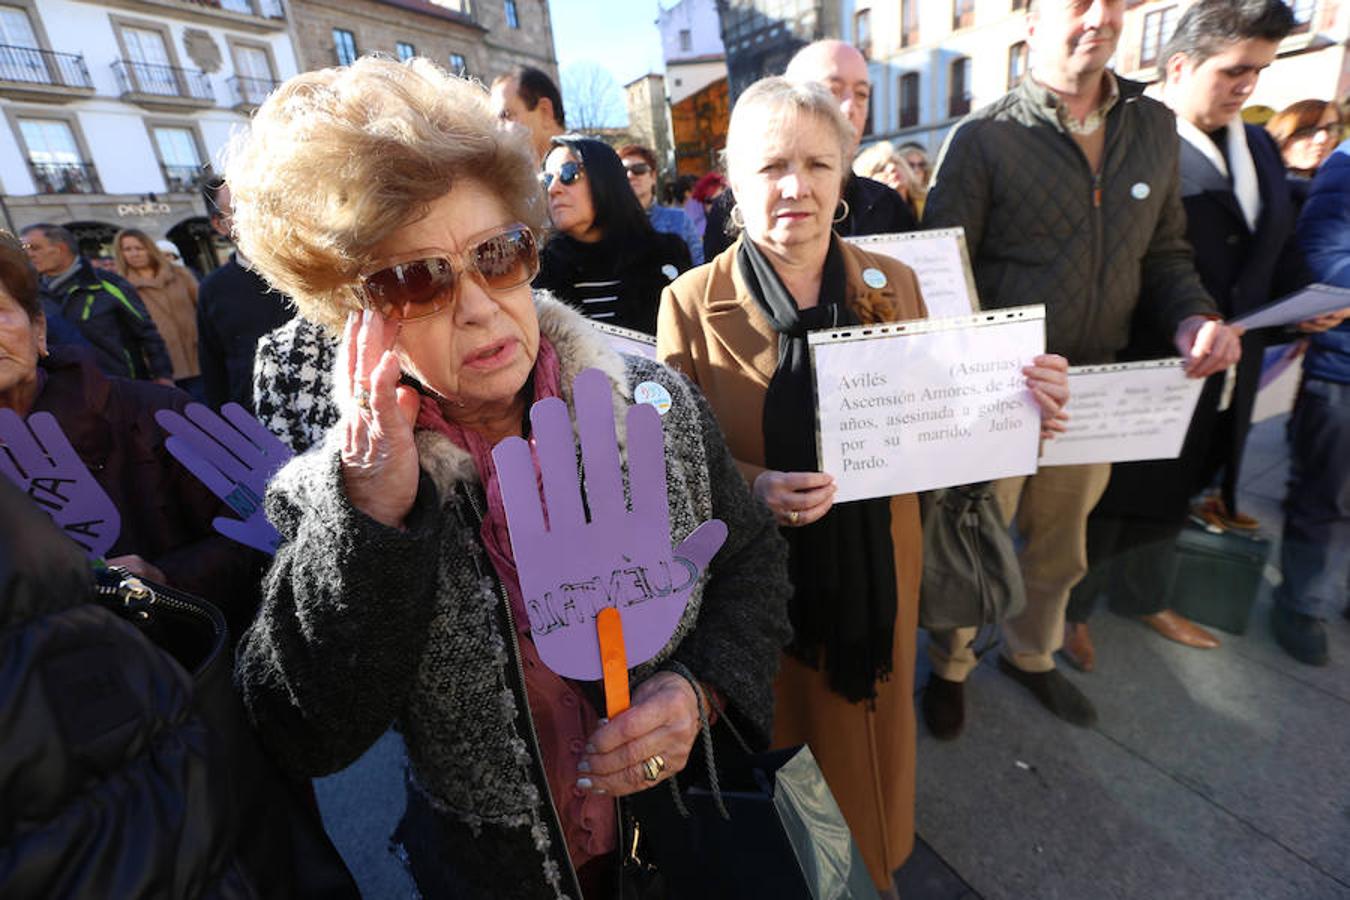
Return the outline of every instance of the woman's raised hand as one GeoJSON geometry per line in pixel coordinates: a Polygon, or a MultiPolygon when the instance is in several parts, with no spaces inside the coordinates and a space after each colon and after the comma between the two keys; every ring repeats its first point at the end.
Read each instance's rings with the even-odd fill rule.
{"type": "Polygon", "coordinates": [[[832,506],[837,489],[833,477],[825,473],[813,472],[786,472],[767,470],[757,476],[752,487],[753,493],[770,508],[781,525],[800,526],[817,521],[827,513],[832,506]]]}
{"type": "Polygon", "coordinates": [[[418,457],[413,434],[420,398],[414,389],[399,385],[400,363],[393,349],[399,325],[374,311],[349,314],[341,345],[337,389],[343,411],[339,427],[344,431],[341,458],[344,487],[352,505],[380,523],[400,529],[415,500],[419,476],[418,457]]]}
{"type": "Polygon", "coordinates": [[[1022,368],[1028,385],[1041,410],[1041,437],[1046,440],[1066,431],[1069,416],[1065,409],[1069,400],[1068,373],[1068,362],[1064,357],[1054,354],[1042,354],[1035,358],[1032,365],[1022,368]]]}

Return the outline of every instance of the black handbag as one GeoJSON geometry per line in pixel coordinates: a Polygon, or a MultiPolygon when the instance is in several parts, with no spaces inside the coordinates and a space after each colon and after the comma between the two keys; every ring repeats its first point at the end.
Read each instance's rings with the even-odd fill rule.
{"type": "Polygon", "coordinates": [[[1027,599],[1014,546],[989,482],[985,482],[925,492],[919,496],[923,534],[923,567],[920,591],[919,624],[930,632],[950,631],[957,628],[990,626],[1024,610],[1027,599]]]}
{"type": "Polygon", "coordinates": [[[855,841],[809,747],[803,746],[753,754],[723,712],[714,731],[719,748],[708,760],[718,776],[712,784],[711,769],[699,766],[697,744],[685,771],[666,785],[624,799],[620,851],[625,854],[622,899],[660,897],[708,900],[875,900],[878,895],[855,841]],[[735,742],[724,738],[728,730],[735,742]]]}

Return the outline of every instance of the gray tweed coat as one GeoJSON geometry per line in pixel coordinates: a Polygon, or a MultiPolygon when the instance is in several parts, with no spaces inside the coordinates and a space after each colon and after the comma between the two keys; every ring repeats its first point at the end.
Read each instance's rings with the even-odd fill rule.
{"type": "MultiPolygon", "coordinates": [[[[510,635],[509,611],[479,537],[482,489],[470,456],[436,432],[418,431],[421,480],[406,532],[381,526],[351,506],[342,488],[336,428],[324,444],[290,462],[269,486],[266,511],[285,539],[264,582],[264,606],[240,645],[237,676],[252,719],[275,758],[297,773],[313,777],[339,770],[356,760],[392,723],[403,732],[410,756],[410,808],[431,809],[436,840],[405,841],[415,873],[426,865],[450,867],[437,883],[454,885],[453,895],[469,897],[578,898],[578,893],[528,720],[526,696],[510,635]]],[[[634,672],[635,683],[674,659],[723,694],[732,715],[767,744],[773,707],[772,685],[781,646],[788,641],[786,551],[768,509],[753,498],[727,450],[707,403],[686,379],[652,361],[617,354],[579,314],[542,296],[536,302],[542,331],[559,351],[564,398],[571,405],[571,382],[583,368],[598,367],[610,378],[623,446],[622,422],[635,385],[650,380],[666,386],[675,401],[663,419],[672,540],[678,542],[709,517],[725,520],[730,534],[693,595],[675,636],[657,658],[634,672]]]]}

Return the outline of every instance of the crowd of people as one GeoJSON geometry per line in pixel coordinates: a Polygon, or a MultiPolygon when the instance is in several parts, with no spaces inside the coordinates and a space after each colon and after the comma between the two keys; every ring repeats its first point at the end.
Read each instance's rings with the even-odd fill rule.
{"type": "MultiPolygon", "coordinates": [[[[913,847],[917,718],[946,741],[966,728],[965,684],[978,663],[977,623],[929,634],[930,674],[916,715],[914,698],[925,535],[917,494],[835,504],[835,480],[819,468],[810,331],[927,317],[916,272],[843,237],[962,227],[982,309],[1045,304],[1046,350],[1022,371],[1050,441],[1072,416],[1068,366],[1178,356],[1203,389],[1178,459],[1052,467],[991,484],[999,515],[1015,534],[1026,607],[1002,621],[998,668],[1062,721],[1088,727],[1098,713],[1056,660],[1092,672],[1097,652],[1087,623],[1097,600],[1192,648],[1218,647],[1218,637],[1172,608],[1178,535],[1191,516],[1232,531],[1257,531],[1236,490],[1266,347],[1294,340],[1306,346],[1303,380],[1289,428],[1292,465],[1272,629],[1285,651],[1309,665],[1328,662],[1326,621],[1346,611],[1350,558],[1350,308],[1282,329],[1246,331],[1228,321],[1315,281],[1350,288],[1350,148],[1336,101],[1302,100],[1257,127],[1240,114],[1295,18],[1280,0],[1200,0],[1181,15],[1150,89],[1111,72],[1125,2],[1040,0],[1029,12],[1032,69],[1018,87],[953,127],[934,165],[921,144],[862,143],[872,88],[864,56],[842,41],[818,41],[740,95],[730,115],[723,171],[661,183],[665,163],[648,147],[567,132],[563,97],[545,72],[521,66],[484,87],[419,60],[368,59],[291,78],[266,100],[203,193],[213,225],[237,250],[201,283],[148,233],[127,229],[112,241],[113,269],[96,266],[65,227],[39,223],[0,243],[0,409],[51,413],[122,517],[121,535],[103,562],[216,603],[232,628],[237,689],[263,747],[291,777],[314,778],[349,766],[392,726],[403,734],[409,761],[405,815],[395,838],[424,897],[626,898],[634,864],[652,866],[679,800],[656,785],[693,777],[699,744],[728,726],[754,750],[809,745],[882,897],[913,847]],[[726,523],[727,540],[699,576],[673,638],[635,673],[631,708],[608,720],[592,686],[552,672],[536,647],[493,448],[508,437],[544,438],[540,400],[581,408],[573,380],[590,368],[603,372],[607,405],[625,410],[640,390],[660,389],[671,542],[683,542],[710,518],[726,523]],[[227,507],[173,457],[155,417],[193,401],[240,404],[298,454],[268,484],[265,510],[281,539],[272,559],[212,529],[227,507]],[[657,358],[623,354],[591,321],[648,334],[657,358]]],[[[560,513],[570,504],[540,454],[540,484],[560,513]]],[[[664,872],[667,895],[679,897],[680,871],[664,872]]]]}

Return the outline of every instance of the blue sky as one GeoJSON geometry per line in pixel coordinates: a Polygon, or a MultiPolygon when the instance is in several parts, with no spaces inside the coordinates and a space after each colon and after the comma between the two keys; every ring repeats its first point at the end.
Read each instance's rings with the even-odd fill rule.
{"type": "Polygon", "coordinates": [[[549,5],[560,72],[565,73],[569,65],[587,60],[608,69],[620,86],[648,72],[663,72],[660,39],[655,23],[658,12],[657,0],[602,2],[598,0],[550,0],[549,5]]]}

